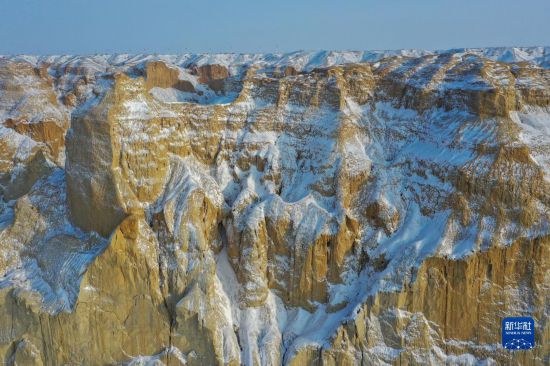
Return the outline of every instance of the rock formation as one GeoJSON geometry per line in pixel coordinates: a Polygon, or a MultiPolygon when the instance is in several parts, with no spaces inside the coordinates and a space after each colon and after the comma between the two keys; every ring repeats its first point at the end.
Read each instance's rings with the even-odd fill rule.
{"type": "Polygon", "coordinates": [[[273,55],[194,55],[172,56],[8,57],[0,59],[0,361],[11,365],[114,364],[143,365],[346,365],[503,364],[546,365],[550,359],[550,185],[550,50],[542,48],[457,50],[444,52],[336,53],[273,55]],[[513,353],[500,347],[500,319],[509,316],[532,316],[536,323],[536,348],[513,353]],[[520,56],[510,62],[510,52],[520,56]]]}

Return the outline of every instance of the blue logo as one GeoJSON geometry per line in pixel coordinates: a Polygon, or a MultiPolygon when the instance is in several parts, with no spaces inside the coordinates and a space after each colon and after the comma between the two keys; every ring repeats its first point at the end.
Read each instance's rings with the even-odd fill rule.
{"type": "Polygon", "coordinates": [[[510,317],[502,319],[502,344],[505,349],[514,350],[525,350],[534,348],[535,344],[535,324],[533,318],[529,317],[510,317]]]}

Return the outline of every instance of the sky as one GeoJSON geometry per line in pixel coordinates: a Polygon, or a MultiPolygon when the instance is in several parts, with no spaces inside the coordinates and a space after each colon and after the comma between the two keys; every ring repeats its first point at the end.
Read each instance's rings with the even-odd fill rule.
{"type": "Polygon", "coordinates": [[[207,0],[197,1],[175,0],[0,0],[0,54],[168,53],[172,54],[192,52],[285,52],[299,50],[366,50],[416,48],[433,50],[466,47],[512,46],[550,46],[550,0],[341,0],[337,1],[315,0],[255,0],[207,0]]]}

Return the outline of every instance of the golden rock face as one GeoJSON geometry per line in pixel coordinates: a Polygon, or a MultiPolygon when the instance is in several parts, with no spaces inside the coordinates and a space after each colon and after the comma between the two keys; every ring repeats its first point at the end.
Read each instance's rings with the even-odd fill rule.
{"type": "Polygon", "coordinates": [[[179,70],[168,67],[165,63],[158,61],[153,61],[146,64],[145,70],[146,88],[150,89],[154,87],[167,88],[174,88],[181,91],[194,92],[195,90],[192,84],[187,81],[179,79],[179,70]]]}
{"type": "Polygon", "coordinates": [[[154,60],[85,58],[20,61],[5,59],[0,64],[0,147],[0,361],[10,364],[82,364],[253,365],[468,364],[478,362],[544,365],[550,356],[548,318],[550,288],[548,184],[550,133],[543,127],[550,124],[550,71],[531,62],[503,63],[476,53],[451,52],[413,57],[380,57],[375,61],[314,68],[304,66],[303,60],[285,65],[273,61],[206,63],[167,57],[154,60]],[[536,349],[513,354],[499,347],[501,318],[532,315],[537,325],[536,349]]]}

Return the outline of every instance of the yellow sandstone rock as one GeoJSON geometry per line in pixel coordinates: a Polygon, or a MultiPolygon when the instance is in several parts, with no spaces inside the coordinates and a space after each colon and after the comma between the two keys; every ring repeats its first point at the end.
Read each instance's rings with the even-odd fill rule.
{"type": "Polygon", "coordinates": [[[6,60],[0,62],[0,116],[6,116],[0,130],[0,362],[16,365],[108,364],[225,365],[345,365],[504,364],[545,365],[550,354],[550,332],[548,311],[550,272],[548,169],[550,137],[533,136],[550,118],[550,71],[529,63],[505,63],[485,58],[474,52],[384,57],[376,61],[304,68],[303,64],[188,64],[168,58],[129,60],[115,64],[98,58],[36,64],[6,60]],[[512,354],[499,346],[501,318],[516,315],[532,316],[536,323],[537,348],[512,354]]]}

